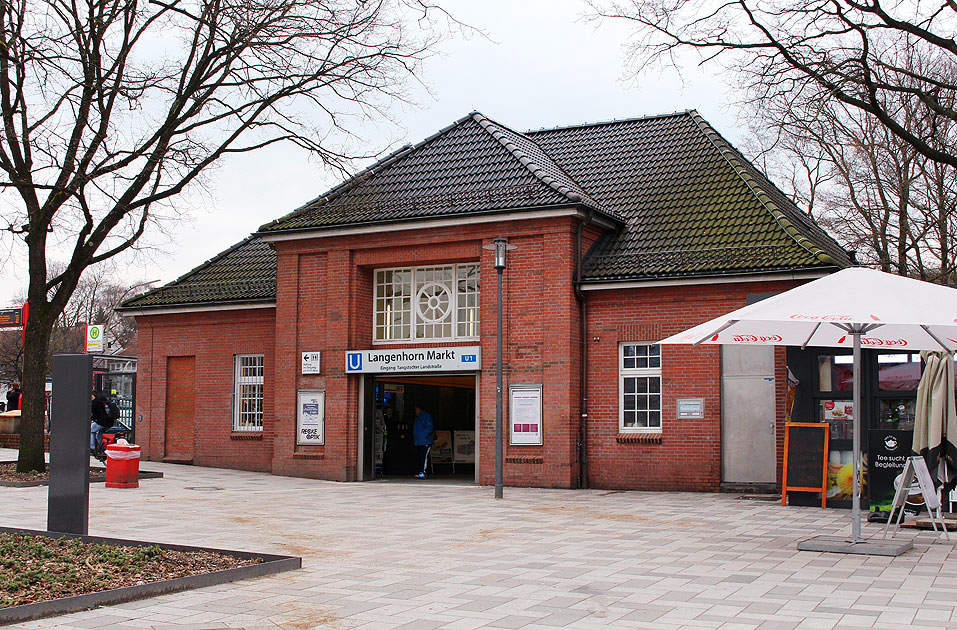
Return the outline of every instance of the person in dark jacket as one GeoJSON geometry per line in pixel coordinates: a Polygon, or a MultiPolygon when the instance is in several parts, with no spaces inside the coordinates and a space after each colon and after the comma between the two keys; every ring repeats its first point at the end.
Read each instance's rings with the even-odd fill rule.
{"type": "Polygon", "coordinates": [[[6,395],[6,410],[11,411],[20,409],[20,402],[21,394],[19,382],[14,382],[9,385],[6,395]]]}
{"type": "Polygon", "coordinates": [[[432,416],[418,404],[414,406],[416,415],[413,427],[413,442],[416,447],[418,453],[419,471],[414,477],[422,479],[427,479],[427,467],[431,448],[434,443],[433,433],[434,431],[434,422],[432,416]]]}
{"type": "Polygon", "coordinates": [[[96,453],[100,449],[103,432],[112,426],[106,406],[106,398],[99,391],[94,390],[91,395],[92,401],[91,410],[91,436],[90,445],[91,453],[96,453]]]}

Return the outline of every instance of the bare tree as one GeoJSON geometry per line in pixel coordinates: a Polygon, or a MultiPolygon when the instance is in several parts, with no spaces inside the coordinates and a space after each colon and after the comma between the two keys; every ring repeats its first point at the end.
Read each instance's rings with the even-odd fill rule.
{"type": "MultiPolygon", "coordinates": [[[[55,353],[85,353],[86,324],[101,324],[105,326],[109,338],[117,350],[123,348],[135,338],[136,332],[135,319],[118,315],[115,310],[124,299],[147,290],[154,282],[137,283],[131,286],[116,283],[98,274],[88,273],[82,277],[68,303],[57,319],[51,333],[48,352],[44,362],[43,377],[49,374],[51,357],[55,353]]],[[[18,329],[0,329],[0,383],[21,380],[23,354],[22,331],[18,329]]],[[[63,265],[52,264],[55,269],[63,265]]]]}
{"type": "Polygon", "coordinates": [[[637,70],[652,62],[673,64],[684,50],[698,51],[702,63],[720,59],[741,81],[752,99],[790,98],[805,91],[823,95],[871,115],[892,134],[931,160],[957,168],[957,129],[943,123],[957,121],[957,72],[957,41],[954,37],[957,5],[953,0],[895,2],[887,3],[877,0],[589,0],[598,16],[626,20],[635,25],[635,37],[629,44],[631,68],[637,70]],[[940,123],[911,129],[898,106],[903,100],[921,119],[940,123]],[[935,65],[922,66],[918,72],[907,62],[913,57],[938,60],[935,65]]]}
{"type": "Polygon", "coordinates": [[[223,156],[288,140],[330,164],[342,166],[350,156],[337,141],[353,126],[401,94],[401,87],[448,20],[446,15],[423,0],[86,0],[77,3],[64,0],[15,0],[0,5],[0,107],[0,185],[6,190],[4,215],[12,233],[22,236],[28,253],[30,317],[26,329],[21,446],[17,470],[43,470],[43,372],[53,326],[71,299],[85,268],[132,248],[155,215],[223,156]],[[53,274],[47,266],[47,251],[54,238],[68,245],[70,259],[63,270],[53,274]]]}
{"type": "MultiPolygon", "coordinates": [[[[957,207],[956,168],[927,158],[874,117],[814,90],[805,90],[788,98],[768,99],[752,103],[749,112],[756,146],[762,146],[767,170],[789,182],[796,201],[808,208],[812,215],[848,248],[857,251],[861,260],[885,271],[936,282],[953,283],[957,273],[954,244],[951,237],[957,227],[957,207]]],[[[931,117],[911,99],[897,95],[894,111],[904,128],[916,135],[951,134],[957,122],[931,117]]],[[[923,71],[929,61],[911,57],[907,67],[915,72],[923,71]]]]}
{"type": "MultiPolygon", "coordinates": [[[[111,274],[101,273],[87,273],[81,278],[71,298],[58,317],[54,330],[84,331],[87,324],[99,324],[105,327],[112,348],[122,348],[132,341],[136,333],[135,318],[121,316],[115,310],[124,299],[146,291],[155,282],[143,282],[132,285],[122,284],[111,279],[111,274]]],[[[51,344],[51,349],[55,352],[85,352],[84,334],[80,334],[73,343],[51,344]]]]}

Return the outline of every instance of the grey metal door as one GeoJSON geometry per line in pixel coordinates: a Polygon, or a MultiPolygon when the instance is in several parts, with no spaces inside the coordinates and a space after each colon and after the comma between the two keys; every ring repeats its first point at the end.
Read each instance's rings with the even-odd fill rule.
{"type": "Polygon", "coordinates": [[[722,346],[722,481],[726,483],[747,484],[767,484],[776,482],[776,417],[774,363],[774,348],[770,346],[729,346],[722,346]]]}

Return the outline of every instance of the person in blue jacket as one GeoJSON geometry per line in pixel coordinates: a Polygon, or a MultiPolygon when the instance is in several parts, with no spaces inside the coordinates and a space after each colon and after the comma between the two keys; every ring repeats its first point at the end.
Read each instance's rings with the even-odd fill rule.
{"type": "Polygon", "coordinates": [[[432,416],[419,405],[417,403],[414,408],[416,414],[413,429],[413,442],[417,449],[419,466],[419,472],[414,476],[419,479],[426,479],[428,474],[426,474],[431,448],[434,443],[434,422],[432,416]]]}

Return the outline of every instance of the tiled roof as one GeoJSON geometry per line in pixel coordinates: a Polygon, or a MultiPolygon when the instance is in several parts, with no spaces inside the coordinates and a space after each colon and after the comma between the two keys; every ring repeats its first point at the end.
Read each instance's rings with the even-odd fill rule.
{"type": "Polygon", "coordinates": [[[273,247],[257,237],[250,237],[223,252],[171,283],[125,301],[120,308],[151,308],[190,304],[190,305],[229,302],[253,303],[274,301],[276,294],[276,256],[273,247]]]}
{"type": "Polygon", "coordinates": [[[620,220],[618,216],[602,207],[590,197],[544,152],[532,141],[474,112],[417,145],[403,149],[292,213],[261,227],[261,233],[306,230],[336,226],[402,221],[512,210],[518,208],[537,208],[581,204],[620,220]]]}
{"type": "Polygon", "coordinates": [[[622,227],[606,232],[583,260],[584,282],[738,274],[841,267],[851,264],[844,250],[811,220],[693,110],[675,114],[518,133],[474,112],[416,145],[403,148],[297,210],[260,228],[260,232],[170,284],[124,303],[125,308],[228,302],[258,302],[275,300],[276,262],[274,251],[258,237],[285,232],[313,231],[338,226],[419,220],[548,207],[582,206],[613,220],[622,227]]]}
{"type": "Polygon", "coordinates": [[[808,218],[701,117],[693,112],[531,132],[526,133],[601,203],[629,217],[625,229],[604,235],[582,263],[585,281],[595,281],[733,273],[753,273],[819,267],[847,266],[850,262],[842,248],[808,218]]]}
{"type": "Polygon", "coordinates": [[[518,159],[527,168],[543,181],[573,201],[580,201],[593,208],[599,208],[608,211],[585,191],[546,153],[533,141],[523,134],[517,133],[477,113],[473,113],[472,117],[518,159]]]}

